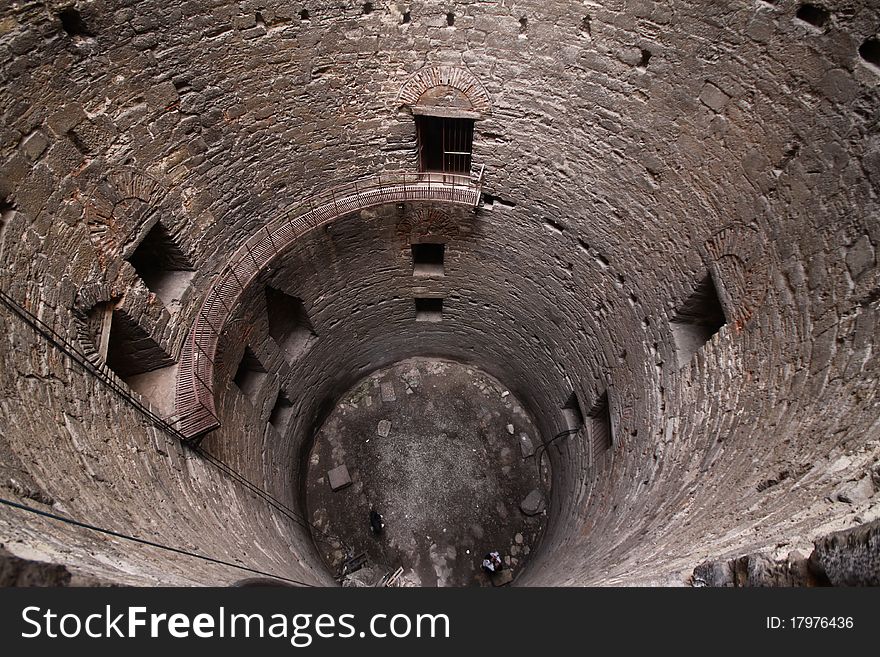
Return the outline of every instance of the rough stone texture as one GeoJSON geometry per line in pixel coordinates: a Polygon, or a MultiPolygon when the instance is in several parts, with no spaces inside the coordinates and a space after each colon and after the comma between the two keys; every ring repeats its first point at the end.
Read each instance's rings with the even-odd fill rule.
{"type": "Polygon", "coordinates": [[[880,519],[854,528],[832,533],[815,541],[813,550],[808,557],[796,550],[790,552],[786,557],[777,559],[766,553],[759,553],[742,556],[732,560],[711,560],[702,563],[695,568],[691,580],[692,585],[698,587],[711,587],[844,586],[880,586],[880,519]]]}
{"type": "Polygon", "coordinates": [[[825,575],[831,584],[838,586],[880,586],[880,520],[851,529],[837,532],[816,541],[814,552],[811,556],[811,563],[817,570],[825,575]]]}
{"type": "Polygon", "coordinates": [[[50,563],[14,556],[0,545],[0,587],[24,587],[105,586],[112,585],[112,582],[105,581],[76,572],[72,572],[65,566],[55,563],[50,563]]]}
{"type": "Polygon", "coordinates": [[[828,584],[827,579],[810,566],[809,560],[797,551],[793,551],[784,558],[776,560],[766,554],[759,553],[747,555],[728,561],[707,561],[694,568],[691,584],[695,587],[800,587],[823,586],[828,584]]]}
{"type": "Polygon", "coordinates": [[[19,558],[0,548],[0,586],[8,587],[13,586],[46,586],[51,587],[66,586],[70,584],[71,574],[63,565],[31,561],[19,558]]]}
{"type": "MultiPolygon", "coordinates": [[[[442,356],[471,362],[499,378],[526,405],[545,438],[566,428],[561,408],[574,390],[585,410],[608,389],[614,448],[594,454],[584,431],[549,448],[554,480],[546,538],[518,585],[683,583],[697,564],[788,544],[801,550],[815,538],[880,516],[877,495],[835,498],[843,485],[863,479],[880,460],[878,211],[880,74],[859,60],[858,45],[876,32],[880,10],[872,0],[828,3],[832,16],[821,32],[794,20],[796,2],[614,1],[591,4],[587,23],[570,2],[411,2],[407,24],[394,3],[363,16],[359,2],[315,2],[302,22],[298,6],[276,0],[177,4],[96,0],[76,4],[92,36],[68,36],[56,15],[67,3],[5,3],[0,14],[0,287],[74,342],[79,333],[77,313],[109,300],[174,361],[207,287],[232,250],[284,207],[332,185],[391,170],[416,169],[413,117],[397,103],[406,80],[426,65],[464,66],[482,83],[493,111],[475,126],[474,163],[486,165],[486,197],[474,214],[416,203],[353,215],[300,241],[262,281],[302,300],[318,338],[292,365],[268,334],[263,288],[255,284],[226,340],[217,373],[222,427],[203,446],[292,508],[302,509],[302,459],[313,431],[343,392],[370,371],[412,355],[442,356]],[[172,314],[125,260],[159,219],[196,271],[172,314]],[[669,321],[707,271],[712,274],[729,323],[679,370],[669,321]],[[430,234],[447,243],[444,278],[413,280],[409,243],[430,234]],[[247,343],[269,372],[255,402],[230,382],[247,343]],[[442,322],[414,322],[413,297],[445,296],[442,322]],[[281,389],[295,408],[282,434],[268,422],[281,389]],[[521,16],[528,15],[528,34],[518,39],[521,16]]],[[[29,476],[26,487],[0,481],[4,495],[20,500],[31,490],[73,517],[313,583],[330,583],[305,529],[178,444],[3,312],[0,328],[0,430],[15,458],[2,463],[29,476]]],[[[107,539],[3,507],[0,534],[11,553],[27,552],[122,583],[222,584],[242,578],[235,569],[107,539]]]]}

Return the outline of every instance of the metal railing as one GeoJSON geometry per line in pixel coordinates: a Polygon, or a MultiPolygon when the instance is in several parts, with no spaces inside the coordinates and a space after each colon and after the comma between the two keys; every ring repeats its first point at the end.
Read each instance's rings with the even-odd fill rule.
{"type": "Polygon", "coordinates": [[[483,181],[484,170],[482,166],[476,173],[469,175],[442,173],[407,173],[385,174],[331,188],[287,210],[253,234],[233,255],[216,278],[196,316],[182,351],[176,386],[176,429],[191,441],[220,426],[215,407],[214,390],[214,373],[217,348],[227,322],[250,284],[292,243],[310,231],[327,224],[342,216],[364,209],[390,203],[417,202],[442,202],[476,207],[479,202],[483,181]]]}

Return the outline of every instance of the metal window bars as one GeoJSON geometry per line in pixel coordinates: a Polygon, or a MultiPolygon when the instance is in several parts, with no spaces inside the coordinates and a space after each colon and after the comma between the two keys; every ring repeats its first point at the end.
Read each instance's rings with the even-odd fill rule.
{"type": "Polygon", "coordinates": [[[183,347],[176,385],[175,411],[176,430],[189,440],[195,441],[220,425],[215,406],[214,391],[215,358],[220,339],[241,297],[252,283],[288,245],[308,232],[353,212],[384,204],[417,201],[448,203],[476,207],[479,202],[484,180],[484,165],[469,175],[431,172],[382,174],[369,179],[362,179],[329,189],[287,210],[254,233],[232,256],[216,278],[196,316],[183,347]]]}

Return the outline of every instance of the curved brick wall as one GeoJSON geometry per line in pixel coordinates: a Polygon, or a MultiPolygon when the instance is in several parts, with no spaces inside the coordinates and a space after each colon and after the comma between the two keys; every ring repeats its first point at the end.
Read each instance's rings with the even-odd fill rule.
{"type": "MultiPolygon", "coordinates": [[[[88,309],[108,300],[174,361],[211,280],[238,246],[286,207],[332,186],[386,171],[416,169],[415,131],[411,114],[396,104],[407,79],[427,65],[466,67],[487,93],[492,111],[475,127],[474,163],[486,165],[485,203],[474,212],[426,203],[387,206],[350,216],[295,243],[278,269],[265,272],[222,343],[217,373],[221,427],[201,445],[293,508],[299,507],[299,454],[337,395],[368,371],[413,354],[438,355],[471,361],[504,381],[529,406],[547,440],[566,426],[561,408],[574,390],[585,413],[607,389],[615,445],[598,455],[583,432],[550,448],[555,480],[549,531],[522,584],[679,583],[701,560],[764,549],[785,551],[879,515],[870,469],[878,461],[877,265],[880,138],[876,129],[880,74],[865,43],[880,26],[880,11],[867,1],[824,4],[830,15],[818,26],[799,19],[796,2],[603,2],[523,2],[514,11],[491,3],[378,3],[365,15],[360,3],[278,3],[270,1],[219,4],[79,2],[79,21],[57,16],[69,3],[5,7],[0,14],[2,289],[77,341],[88,309]],[[194,270],[179,305],[170,313],[126,261],[158,218],[194,270]],[[707,272],[713,277],[728,324],[680,368],[672,321],[707,272]],[[317,337],[293,365],[268,335],[264,284],[301,299],[317,337]],[[409,243],[422,238],[446,242],[446,276],[436,280],[412,278],[409,243]],[[231,382],[246,343],[268,372],[250,399],[231,382]],[[414,322],[415,296],[444,296],[443,322],[414,322]],[[268,424],[279,388],[293,403],[292,419],[282,433],[268,424]]],[[[97,524],[311,583],[329,582],[304,530],[177,444],[3,313],[2,494],[97,524]]],[[[110,540],[4,508],[1,537],[7,549],[113,581],[148,583],[227,583],[246,576],[230,568],[110,540]]]]}

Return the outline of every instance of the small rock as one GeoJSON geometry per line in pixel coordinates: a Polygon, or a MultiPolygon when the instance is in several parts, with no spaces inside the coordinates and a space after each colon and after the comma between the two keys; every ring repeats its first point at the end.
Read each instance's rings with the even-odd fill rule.
{"type": "Polygon", "coordinates": [[[511,424],[507,424],[506,426],[507,432],[511,435],[515,434],[514,433],[514,426],[511,424]]]}
{"type": "Polygon", "coordinates": [[[864,273],[874,268],[875,262],[874,250],[867,235],[863,235],[848,251],[846,257],[846,261],[847,265],[850,270],[851,277],[855,280],[859,279],[864,273]]]}
{"type": "Polygon", "coordinates": [[[396,401],[396,397],[393,382],[382,382],[380,386],[381,394],[381,398],[383,402],[392,402],[396,401]]]}
{"type": "Polygon", "coordinates": [[[852,464],[852,458],[845,456],[841,456],[827,467],[826,470],[827,473],[833,473],[841,471],[849,468],[852,464]]]}
{"type": "Polygon", "coordinates": [[[327,474],[331,488],[334,491],[339,490],[351,485],[352,481],[346,466],[343,464],[327,472],[327,474]]]}
{"type": "Polygon", "coordinates": [[[520,504],[521,511],[527,515],[532,516],[541,513],[545,507],[545,501],[541,492],[537,489],[533,489],[520,504]]]}
{"type": "Polygon", "coordinates": [[[857,482],[846,486],[836,492],[835,497],[838,501],[846,503],[855,504],[867,501],[874,495],[875,491],[871,477],[866,476],[857,482]]]}
{"type": "Polygon", "coordinates": [[[535,451],[534,446],[529,436],[525,433],[520,433],[520,444],[521,454],[523,459],[528,458],[534,455],[535,451]]]}
{"type": "Polygon", "coordinates": [[[490,578],[494,587],[504,586],[513,581],[513,572],[508,568],[493,573],[490,578]]]}
{"type": "Polygon", "coordinates": [[[514,538],[516,544],[520,545],[523,543],[524,539],[523,535],[521,533],[517,533],[514,538]]]}
{"type": "Polygon", "coordinates": [[[501,397],[502,399],[507,397],[510,394],[509,391],[504,391],[501,395],[501,397]]]}
{"type": "Polygon", "coordinates": [[[392,425],[391,421],[387,420],[381,420],[378,424],[377,431],[378,435],[382,437],[388,437],[391,429],[392,425]]]}
{"type": "Polygon", "coordinates": [[[823,574],[833,586],[880,586],[880,529],[880,518],[864,525],[830,534],[814,542],[815,548],[810,558],[810,564],[812,569],[823,574]]]}
{"type": "Polygon", "coordinates": [[[699,98],[700,101],[714,111],[720,111],[730,99],[728,95],[716,86],[710,83],[706,83],[701,92],[699,98]]]}
{"type": "Polygon", "coordinates": [[[723,560],[707,560],[696,567],[693,572],[692,579],[692,586],[697,588],[708,587],[735,587],[735,574],[730,561],[723,560]]]}

